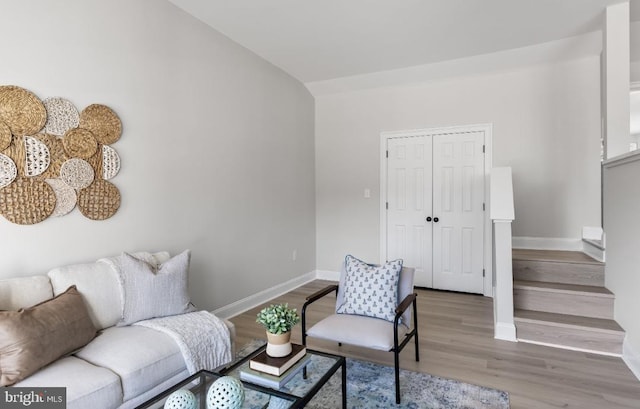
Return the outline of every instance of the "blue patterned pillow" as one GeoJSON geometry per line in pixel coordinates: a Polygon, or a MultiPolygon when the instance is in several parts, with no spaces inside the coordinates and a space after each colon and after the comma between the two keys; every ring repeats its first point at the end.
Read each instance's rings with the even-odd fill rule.
{"type": "Polygon", "coordinates": [[[397,305],[398,281],[403,262],[401,259],[390,261],[381,266],[368,264],[348,254],[345,258],[344,302],[337,309],[337,313],[361,315],[393,321],[395,317],[395,309],[397,305]]]}

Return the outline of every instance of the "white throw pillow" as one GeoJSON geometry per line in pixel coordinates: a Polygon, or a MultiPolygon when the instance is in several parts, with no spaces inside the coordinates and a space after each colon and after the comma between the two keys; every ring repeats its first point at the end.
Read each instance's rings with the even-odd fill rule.
{"type": "Polygon", "coordinates": [[[401,259],[390,261],[380,266],[368,264],[348,254],[345,259],[345,282],[343,302],[337,309],[337,313],[359,315],[383,319],[389,321],[393,321],[395,317],[395,310],[398,300],[398,281],[403,262],[401,259]]]}
{"type": "Polygon", "coordinates": [[[119,275],[123,298],[123,311],[122,318],[118,324],[120,326],[129,325],[136,322],[147,319],[181,314],[192,311],[188,290],[188,272],[191,252],[187,250],[182,253],[161,264],[155,272],[153,266],[126,253],[123,253],[119,275]]]}

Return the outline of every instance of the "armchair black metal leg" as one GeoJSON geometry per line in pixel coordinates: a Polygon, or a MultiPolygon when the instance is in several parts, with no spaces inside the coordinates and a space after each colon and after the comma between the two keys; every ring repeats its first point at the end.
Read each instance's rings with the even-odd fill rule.
{"type": "Polygon", "coordinates": [[[414,328],[415,334],[414,332],[415,350],[415,357],[416,361],[419,361],[419,337],[417,315],[417,303],[415,299],[413,302],[413,314],[414,328]]]}
{"type": "MultiPolygon", "coordinates": [[[[302,333],[302,343],[306,348],[306,340],[307,336],[306,331],[306,305],[305,305],[302,311],[301,329],[302,333]]],[[[303,379],[307,380],[307,369],[305,365],[303,368],[303,379]]]]}
{"type": "Polygon", "coordinates": [[[302,343],[305,347],[306,345],[306,336],[307,338],[306,329],[306,307],[305,305],[302,311],[301,327],[302,343]]]}
{"type": "Polygon", "coordinates": [[[396,347],[394,351],[394,356],[395,376],[395,380],[396,400],[396,404],[400,404],[401,399],[400,398],[400,389],[399,368],[399,352],[396,347]]]}

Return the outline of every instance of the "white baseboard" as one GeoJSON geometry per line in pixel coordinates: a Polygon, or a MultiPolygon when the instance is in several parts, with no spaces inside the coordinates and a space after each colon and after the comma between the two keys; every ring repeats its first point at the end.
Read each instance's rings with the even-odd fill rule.
{"type": "Polygon", "coordinates": [[[499,322],[495,324],[494,338],[497,339],[514,342],[517,342],[515,325],[506,323],[499,322]]]}
{"type": "Polygon", "coordinates": [[[514,237],[512,239],[512,248],[517,249],[555,250],[576,251],[582,251],[583,247],[581,238],[557,238],[535,237],[514,237]]]}
{"type": "Polygon", "coordinates": [[[593,245],[589,242],[583,240],[583,252],[596,260],[601,261],[599,262],[604,262],[606,261],[605,256],[605,250],[604,250],[593,245]]]}
{"type": "Polygon", "coordinates": [[[623,360],[635,376],[640,380],[640,351],[634,350],[628,341],[626,336],[623,342],[623,351],[622,358],[623,360]]]}
{"type": "Polygon", "coordinates": [[[227,319],[233,317],[290,291],[314,280],[317,278],[317,271],[313,271],[257,293],[215,310],[213,312],[218,318],[227,319]]]}
{"type": "Polygon", "coordinates": [[[316,279],[334,281],[338,282],[340,278],[340,272],[336,271],[320,270],[316,270],[316,279]]]}
{"type": "Polygon", "coordinates": [[[599,261],[604,262],[605,260],[605,251],[594,247],[582,239],[564,238],[525,237],[523,235],[518,237],[512,237],[512,249],[519,249],[546,250],[577,251],[582,252],[599,261]]]}

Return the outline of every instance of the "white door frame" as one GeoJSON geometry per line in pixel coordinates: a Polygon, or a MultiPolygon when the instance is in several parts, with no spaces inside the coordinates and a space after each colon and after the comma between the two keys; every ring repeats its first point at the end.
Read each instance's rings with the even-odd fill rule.
{"type": "Polygon", "coordinates": [[[484,176],[485,176],[484,191],[486,205],[484,215],[484,262],[483,267],[485,272],[483,296],[493,297],[493,233],[492,224],[489,216],[490,202],[490,171],[492,167],[492,124],[483,124],[432,128],[401,131],[384,132],[380,133],[380,263],[384,263],[387,259],[387,219],[386,204],[388,200],[387,193],[387,162],[386,158],[387,142],[389,138],[420,136],[424,135],[435,135],[459,133],[483,132],[485,141],[484,176]]]}

